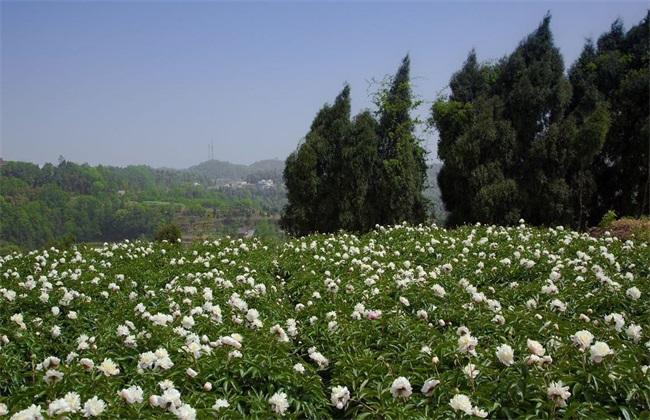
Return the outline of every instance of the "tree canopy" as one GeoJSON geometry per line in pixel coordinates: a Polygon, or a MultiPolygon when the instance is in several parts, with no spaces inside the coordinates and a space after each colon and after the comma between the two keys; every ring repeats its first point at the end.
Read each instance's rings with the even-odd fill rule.
{"type": "Polygon", "coordinates": [[[413,97],[410,79],[410,59],[406,55],[395,75],[376,94],[377,109],[374,115],[366,110],[351,119],[350,88],[347,84],[331,105],[326,104],[317,114],[304,140],[286,161],[284,177],[289,199],[281,220],[282,227],[290,233],[302,235],[313,232],[334,232],[341,229],[362,232],[367,231],[377,224],[392,224],[404,221],[419,223],[425,220],[427,213],[427,202],[422,194],[426,179],[425,152],[414,132],[415,125],[410,113],[417,104],[413,97]]]}
{"type": "Polygon", "coordinates": [[[475,222],[514,224],[520,217],[536,225],[563,224],[581,228],[594,223],[610,208],[621,214],[638,215],[648,210],[649,189],[648,166],[648,84],[648,18],[625,33],[619,20],[594,44],[588,40],[580,57],[566,75],[562,56],[554,44],[550,26],[551,16],[546,15],[536,30],[526,37],[511,54],[494,63],[479,63],[473,49],[462,67],[449,82],[450,93],[438,99],[432,107],[431,123],[439,132],[438,155],[444,163],[438,178],[443,199],[452,225],[475,222]]]}

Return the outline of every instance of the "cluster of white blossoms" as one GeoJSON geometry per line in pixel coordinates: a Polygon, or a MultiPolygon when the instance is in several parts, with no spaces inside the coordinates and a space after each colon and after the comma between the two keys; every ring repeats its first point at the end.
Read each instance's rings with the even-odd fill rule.
{"type": "Polygon", "coordinates": [[[95,396],[87,400],[82,407],[80,395],[74,392],[69,392],[62,398],[56,399],[49,404],[47,412],[48,416],[53,417],[61,417],[66,414],[81,414],[85,417],[100,417],[106,408],[106,403],[101,399],[95,396]]]}
{"type": "Polygon", "coordinates": [[[347,387],[341,386],[336,386],[332,388],[331,393],[330,399],[333,406],[340,410],[344,409],[347,405],[350,398],[350,393],[347,387]]]}
{"type": "Polygon", "coordinates": [[[158,384],[162,392],[160,395],[151,395],[148,400],[150,405],[154,407],[169,411],[179,419],[186,420],[192,420],[196,419],[196,409],[181,400],[181,392],[175,388],[173,382],[169,380],[165,380],[158,384]]]}
{"type": "Polygon", "coordinates": [[[321,353],[317,351],[315,347],[312,347],[308,349],[308,354],[310,359],[312,360],[318,365],[319,369],[326,369],[329,365],[329,360],[321,353]]]}
{"type": "Polygon", "coordinates": [[[138,371],[141,372],[146,369],[154,369],[158,368],[162,370],[167,370],[171,369],[174,365],[166,349],[162,348],[158,348],[155,352],[151,352],[151,351],[140,354],[138,365],[138,371]]]}
{"type": "Polygon", "coordinates": [[[470,416],[474,416],[478,417],[483,418],[487,417],[488,413],[478,407],[473,405],[470,399],[467,395],[461,394],[457,394],[450,400],[449,404],[454,411],[463,413],[470,416]]]}
{"type": "Polygon", "coordinates": [[[648,244],[606,236],[598,239],[560,228],[537,229],[521,224],[512,227],[468,226],[450,231],[433,226],[382,226],[363,236],[344,233],[290,239],[283,244],[228,238],[197,243],[189,247],[133,241],[64,250],[52,249],[0,256],[0,390],[0,414],[15,420],[74,417],[172,416],[179,418],[292,416],[310,418],[382,416],[383,411],[400,418],[469,416],[480,417],[525,417],[535,410],[579,412],[578,416],[601,415],[619,416],[615,403],[622,400],[633,417],[639,415],[645,400],[627,385],[650,380],[647,299],[650,286],[647,275],[648,244]],[[525,400],[512,390],[525,385],[525,400]],[[577,385],[589,393],[581,392],[570,393],[577,385]]]}
{"type": "Polygon", "coordinates": [[[287,398],[287,394],[283,392],[277,392],[271,396],[268,401],[273,411],[274,412],[280,415],[284,415],[289,407],[289,403],[287,398]]]}
{"type": "Polygon", "coordinates": [[[397,377],[393,382],[391,386],[391,393],[394,399],[400,398],[405,399],[410,397],[412,393],[412,388],[410,383],[408,379],[404,377],[397,377]]]}
{"type": "Polygon", "coordinates": [[[561,407],[566,407],[568,398],[571,397],[571,393],[568,391],[569,387],[564,385],[561,380],[557,382],[553,382],[548,386],[547,390],[547,394],[548,398],[554,402],[556,406],[561,407]]]}

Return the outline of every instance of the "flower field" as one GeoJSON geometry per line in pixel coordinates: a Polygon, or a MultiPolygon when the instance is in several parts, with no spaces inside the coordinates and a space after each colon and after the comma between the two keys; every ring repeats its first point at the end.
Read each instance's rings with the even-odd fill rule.
{"type": "Polygon", "coordinates": [[[108,418],[272,418],[449,418],[465,416],[496,418],[608,417],[635,418],[650,415],[650,248],[647,243],[620,240],[607,236],[598,239],[560,228],[538,229],[523,225],[512,227],[471,226],[450,230],[434,227],[384,227],[359,237],[349,234],[307,236],[278,244],[228,238],[187,246],[141,242],[124,242],[62,251],[51,249],[0,258],[0,415],[15,419],[103,417],[108,418]]]}

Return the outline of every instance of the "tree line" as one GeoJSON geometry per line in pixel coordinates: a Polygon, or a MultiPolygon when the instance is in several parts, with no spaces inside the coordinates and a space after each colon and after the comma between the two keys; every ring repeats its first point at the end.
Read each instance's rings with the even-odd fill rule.
{"type": "MultiPolygon", "coordinates": [[[[449,83],[449,93],[438,98],[432,105],[429,123],[438,133],[438,157],[444,163],[437,177],[450,226],[478,222],[512,225],[522,218],[535,225],[560,224],[582,229],[597,222],[610,209],[621,215],[639,216],[650,213],[650,149],[649,108],[650,90],[649,13],[639,24],[626,31],[619,19],[595,42],[588,40],[578,60],[565,72],[564,61],[553,41],[549,16],[507,56],[492,62],[479,62],[473,49],[449,83]]],[[[306,137],[287,160],[284,175],[289,200],[280,223],[291,233],[330,232],[338,230],[367,231],[377,224],[420,223],[427,219],[427,202],[422,195],[426,177],[425,152],[415,133],[411,111],[419,105],[412,92],[409,76],[410,59],[407,55],[394,77],[376,93],[376,112],[365,111],[350,119],[350,88],[346,85],[333,104],[324,106],[316,116],[306,137]]]]}
{"type": "Polygon", "coordinates": [[[427,212],[427,201],[422,194],[426,179],[426,153],[415,133],[415,123],[410,113],[419,104],[413,94],[410,79],[410,58],[406,56],[394,76],[381,86],[375,97],[376,113],[366,110],[351,118],[350,88],[347,84],[331,105],[326,105],[319,111],[301,145],[286,160],[284,174],[288,197],[288,202],[281,220],[281,226],[290,233],[300,235],[312,232],[331,232],[339,230],[366,231],[378,224],[393,224],[405,221],[416,223],[425,219],[427,212]]]}
{"type": "Polygon", "coordinates": [[[444,163],[438,179],[451,224],[474,222],[513,224],[520,218],[537,225],[561,224],[581,228],[594,224],[610,209],[621,215],[637,216],[648,213],[650,193],[649,164],[650,133],[648,124],[650,91],[648,17],[625,33],[619,19],[595,43],[587,41],[580,56],[566,74],[561,54],[554,44],[550,26],[550,16],[546,16],[536,30],[523,40],[510,55],[494,63],[479,63],[473,50],[461,69],[451,77],[449,96],[438,99],[433,106],[431,122],[439,132],[439,157],[444,163]]]}
{"type": "Polygon", "coordinates": [[[252,191],[245,189],[211,189],[206,187],[208,180],[186,171],[167,169],[155,169],[141,164],[122,168],[109,166],[93,166],[61,160],[58,165],[47,163],[41,167],[32,163],[12,161],[4,162],[0,168],[0,248],[12,249],[16,246],[27,249],[76,242],[100,242],[144,237],[152,238],[159,227],[182,218],[195,218],[218,215],[227,223],[246,217],[253,211],[279,213],[284,203],[284,192],[277,190],[252,191]]]}

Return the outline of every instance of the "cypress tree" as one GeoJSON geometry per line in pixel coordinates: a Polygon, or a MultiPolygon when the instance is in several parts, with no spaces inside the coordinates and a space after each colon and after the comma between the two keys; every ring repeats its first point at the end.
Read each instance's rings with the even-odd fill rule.
{"type": "Polygon", "coordinates": [[[383,162],[377,190],[380,215],[380,222],[384,224],[393,224],[405,221],[412,223],[421,223],[426,219],[427,203],[422,193],[426,183],[426,153],[414,133],[415,123],[409,113],[420,104],[414,100],[410,80],[410,57],[406,55],[388,87],[380,90],[377,100],[379,120],[379,156],[383,162]]]}
{"type": "Polygon", "coordinates": [[[522,217],[534,224],[571,223],[570,188],[566,180],[570,144],[565,137],[563,127],[565,112],[571,96],[571,87],[564,73],[563,59],[554,44],[550,26],[550,15],[546,15],[537,29],[526,38],[505,61],[497,81],[497,94],[504,100],[504,117],[510,121],[516,134],[516,143],[514,153],[514,164],[512,176],[519,181],[518,185],[521,197],[522,217]]]}
{"type": "Polygon", "coordinates": [[[611,209],[620,215],[638,216],[644,214],[650,214],[650,112],[648,99],[650,95],[650,11],[643,20],[626,33],[620,20],[614,21],[610,30],[598,39],[597,46],[590,63],[593,74],[593,83],[602,97],[606,98],[611,120],[610,127],[603,146],[591,166],[591,170],[594,174],[597,188],[597,193],[592,205],[595,209],[591,216],[591,223],[597,223],[604,213],[611,209]]]}
{"type": "Polygon", "coordinates": [[[450,83],[450,94],[448,98],[440,98],[433,105],[431,122],[439,131],[438,155],[444,163],[438,178],[444,203],[449,212],[448,223],[452,225],[478,221],[489,223],[515,223],[521,214],[518,201],[518,183],[509,176],[512,171],[515,136],[510,122],[503,118],[503,101],[494,94],[495,78],[500,66],[479,64],[472,49],[462,68],[452,76],[450,83]]]}
{"type": "Polygon", "coordinates": [[[362,232],[372,229],[376,224],[421,223],[426,217],[427,204],[422,194],[426,179],[425,152],[414,133],[415,123],[409,114],[417,104],[412,95],[409,72],[410,61],[407,55],[389,86],[379,89],[377,118],[367,110],[350,120],[350,88],[346,86],[332,105],[325,105],[316,116],[305,139],[295,152],[290,155],[285,164],[284,177],[288,192],[288,203],[281,218],[281,225],[288,233],[300,235],[316,232],[333,232],[341,229],[362,232]]]}
{"type": "Polygon", "coordinates": [[[288,203],[283,213],[280,223],[283,228],[290,233],[300,235],[312,232],[331,232],[341,228],[338,221],[340,208],[339,193],[342,182],[341,171],[343,148],[351,128],[350,119],[350,89],[347,84],[331,106],[326,104],[318,113],[312,123],[309,131],[300,147],[286,159],[284,177],[287,188],[288,203]]]}
{"type": "Polygon", "coordinates": [[[378,123],[369,111],[364,111],[355,117],[352,123],[352,133],[344,149],[342,157],[342,168],[340,192],[341,211],[339,217],[340,226],[346,230],[364,232],[373,228],[377,223],[381,223],[379,211],[377,188],[377,181],[381,175],[381,161],[379,155],[378,123]]]}
{"type": "MultiPolygon", "coordinates": [[[[593,72],[594,49],[588,45],[580,58],[570,71],[571,82],[565,75],[562,57],[553,43],[548,14],[536,30],[523,40],[513,53],[493,65],[480,65],[473,50],[461,70],[454,74],[450,82],[450,96],[437,100],[433,107],[431,122],[439,131],[438,153],[444,164],[438,178],[445,206],[451,213],[449,219],[451,224],[480,221],[490,223],[513,224],[520,216],[534,224],[568,224],[584,227],[590,214],[588,210],[596,188],[591,162],[602,149],[610,118],[604,96],[598,91],[593,72]],[[571,83],[575,84],[575,93],[572,97],[571,83]]],[[[613,34],[607,42],[618,46],[620,36],[613,34]]]]}
{"type": "Polygon", "coordinates": [[[573,88],[573,95],[569,108],[568,120],[565,127],[573,144],[570,169],[569,182],[573,195],[574,218],[573,225],[583,230],[587,225],[591,214],[597,186],[594,174],[591,168],[595,158],[602,149],[610,124],[610,115],[607,102],[596,86],[596,67],[594,63],[596,52],[592,41],[588,40],[580,56],[569,71],[569,79],[573,88]]]}

